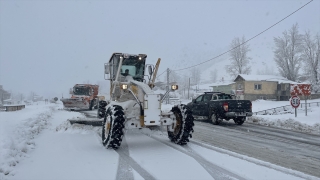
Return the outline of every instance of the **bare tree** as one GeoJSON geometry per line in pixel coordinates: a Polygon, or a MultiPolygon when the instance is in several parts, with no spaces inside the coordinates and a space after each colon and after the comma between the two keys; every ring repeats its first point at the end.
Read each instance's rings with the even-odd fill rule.
{"type": "Polygon", "coordinates": [[[264,62],[262,63],[264,68],[262,69],[258,69],[257,72],[258,75],[276,75],[275,71],[274,73],[274,68],[272,66],[270,67],[264,62]]]}
{"type": "Polygon", "coordinates": [[[245,43],[245,38],[244,35],[241,39],[238,37],[233,39],[233,40],[230,45],[232,49],[229,54],[230,56],[231,65],[227,65],[226,67],[227,73],[229,73],[232,77],[236,77],[239,74],[248,74],[251,72],[251,68],[249,65],[251,58],[247,55],[250,50],[249,45],[245,43]]]}
{"type": "Polygon", "coordinates": [[[212,71],[210,71],[211,82],[216,82],[217,78],[218,74],[217,76],[217,70],[215,69],[212,71]]]}
{"type": "Polygon", "coordinates": [[[290,80],[295,81],[297,80],[299,74],[299,70],[301,66],[301,62],[302,42],[302,36],[298,31],[298,24],[294,24],[288,32],[286,31],[283,32],[283,36],[281,37],[274,38],[275,46],[276,44],[276,49],[274,52],[274,59],[278,66],[279,73],[284,77],[285,77],[290,80]]]}
{"type": "Polygon", "coordinates": [[[319,65],[320,57],[320,38],[319,34],[316,35],[314,39],[312,39],[310,32],[306,32],[304,36],[303,37],[303,49],[302,56],[301,56],[305,65],[304,68],[304,72],[309,75],[309,79],[312,85],[312,89],[315,93],[316,92],[320,91],[320,63],[319,65]]]}

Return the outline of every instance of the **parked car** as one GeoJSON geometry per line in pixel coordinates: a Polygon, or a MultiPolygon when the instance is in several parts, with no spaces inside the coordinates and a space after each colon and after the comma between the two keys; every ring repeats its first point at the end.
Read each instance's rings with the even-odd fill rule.
{"type": "Polygon", "coordinates": [[[233,119],[236,124],[241,125],[243,124],[248,116],[252,116],[252,104],[250,100],[237,100],[233,99],[231,95],[219,92],[206,92],[200,95],[189,103],[187,105],[192,111],[195,119],[210,120],[213,124],[217,125],[224,120],[228,120],[233,119]]]}

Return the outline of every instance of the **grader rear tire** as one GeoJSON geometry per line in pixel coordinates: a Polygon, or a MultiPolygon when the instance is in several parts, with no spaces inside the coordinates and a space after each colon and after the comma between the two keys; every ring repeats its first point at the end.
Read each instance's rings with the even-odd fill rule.
{"type": "Polygon", "coordinates": [[[168,132],[168,136],[171,141],[177,144],[183,145],[187,144],[188,141],[189,143],[189,137],[191,138],[192,136],[194,123],[193,124],[194,119],[191,111],[186,105],[182,104],[180,105],[174,106],[171,111],[174,113],[176,120],[177,123],[176,124],[173,132],[169,131],[168,132]]]}
{"type": "Polygon", "coordinates": [[[100,118],[104,118],[106,113],[106,107],[108,103],[105,101],[101,100],[100,102],[99,100],[99,104],[98,102],[99,106],[97,112],[97,116],[100,120],[100,118]]]}
{"type": "Polygon", "coordinates": [[[121,106],[115,105],[110,106],[107,111],[103,122],[102,129],[102,142],[104,146],[108,148],[116,149],[121,146],[122,138],[124,133],[123,130],[125,126],[124,123],[125,121],[123,109],[121,106]]]}

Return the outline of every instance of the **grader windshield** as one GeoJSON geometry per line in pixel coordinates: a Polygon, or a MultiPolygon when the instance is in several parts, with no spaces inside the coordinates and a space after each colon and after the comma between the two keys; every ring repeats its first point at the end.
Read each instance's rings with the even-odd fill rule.
{"type": "Polygon", "coordinates": [[[109,63],[110,65],[111,63],[110,70],[110,74],[111,78],[109,79],[115,80],[115,79],[119,65],[120,60],[120,56],[124,57],[123,58],[122,67],[121,65],[120,71],[120,75],[125,76],[132,76],[133,79],[137,81],[141,81],[142,82],[144,78],[145,63],[146,59],[146,55],[128,55],[114,54],[109,63]]]}

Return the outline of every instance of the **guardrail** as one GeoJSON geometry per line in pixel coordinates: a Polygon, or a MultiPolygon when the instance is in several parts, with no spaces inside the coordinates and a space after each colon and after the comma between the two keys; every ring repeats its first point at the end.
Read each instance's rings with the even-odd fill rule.
{"type": "MultiPolygon", "coordinates": [[[[284,112],[284,113],[288,111],[289,114],[289,111],[295,109],[290,105],[285,105],[287,106],[282,106],[273,108],[260,111],[254,112],[252,113],[255,115],[274,115],[279,113],[284,112]]],[[[320,102],[311,102],[309,103],[301,103],[299,107],[300,108],[304,108],[306,106],[308,107],[317,106],[319,107],[320,106],[320,102]]]]}
{"type": "Polygon", "coordinates": [[[15,111],[20,110],[26,107],[24,106],[26,105],[4,105],[3,108],[5,108],[5,111],[15,111]]]}

